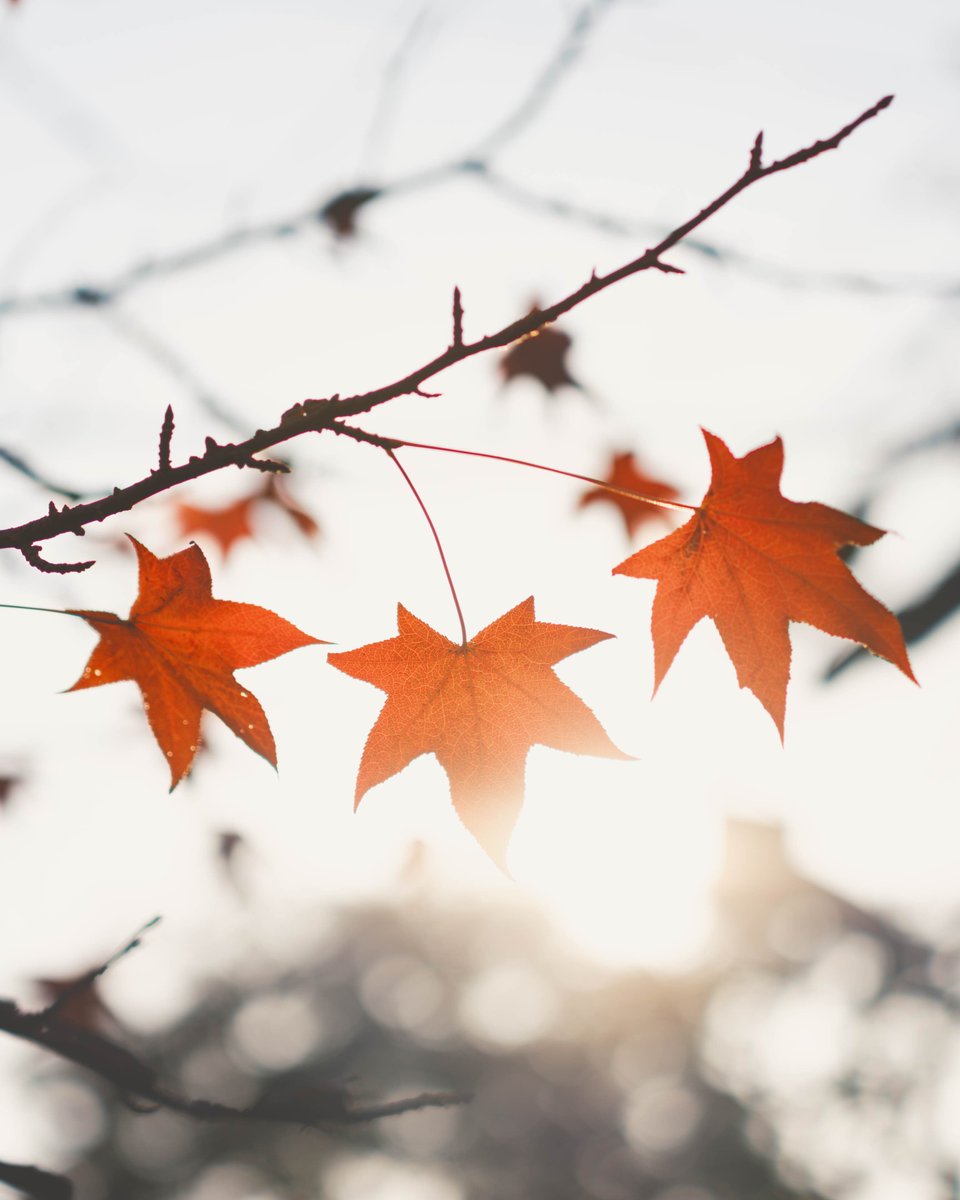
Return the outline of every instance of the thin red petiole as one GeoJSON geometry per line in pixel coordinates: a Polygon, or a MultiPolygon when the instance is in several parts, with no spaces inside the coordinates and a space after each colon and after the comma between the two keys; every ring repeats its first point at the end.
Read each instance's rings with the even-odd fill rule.
{"type": "Polygon", "coordinates": [[[595,485],[607,491],[666,509],[696,512],[700,506],[665,500],[615,486],[596,478],[525,460],[490,453],[438,445],[428,444],[391,438],[391,441],[405,447],[422,449],[482,458],[526,467],[544,471],[595,485]]]}
{"type": "Polygon", "coordinates": [[[4,603],[0,603],[0,608],[24,611],[32,611],[74,616],[79,616],[79,613],[69,610],[37,606],[32,606],[4,603]]]}
{"type": "Polygon", "coordinates": [[[392,449],[387,448],[385,452],[392,460],[402,475],[417,501],[431,530],[447,580],[456,610],[462,637],[462,644],[465,648],[468,643],[468,638],[463,613],[458,596],[439,535],[427,508],[415,485],[395,454],[392,449]]]}
{"type": "Polygon", "coordinates": [[[31,611],[78,617],[90,623],[113,624],[127,625],[129,622],[113,614],[95,614],[85,613],[75,610],[68,610],[57,608],[0,603],[0,609],[8,609],[24,611],[31,611]]]}

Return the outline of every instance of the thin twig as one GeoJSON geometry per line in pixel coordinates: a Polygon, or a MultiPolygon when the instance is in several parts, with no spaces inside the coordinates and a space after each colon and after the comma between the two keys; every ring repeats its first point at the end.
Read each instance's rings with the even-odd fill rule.
{"type": "MultiPolygon", "coordinates": [[[[823,270],[779,264],[708,239],[686,238],[683,246],[719,266],[736,269],[760,281],[779,287],[807,289],[812,288],[858,293],[864,295],[920,295],[938,299],[955,299],[960,293],[960,280],[920,275],[885,278],[852,271],[823,270]]],[[[577,204],[565,198],[549,196],[525,187],[502,172],[490,167],[476,173],[476,180],[512,203],[531,210],[590,227],[615,237],[663,237],[667,231],[663,225],[651,221],[624,217],[577,204]]]]}
{"type": "Polygon", "coordinates": [[[379,89],[360,160],[360,176],[369,176],[373,171],[376,159],[381,156],[389,121],[395,115],[397,108],[397,96],[404,71],[412,55],[413,48],[421,34],[429,12],[429,5],[425,4],[419,9],[398,46],[394,49],[382,71],[379,89]]]}
{"type": "Polygon", "coordinates": [[[453,335],[451,344],[453,348],[458,348],[463,346],[463,310],[461,294],[459,287],[454,287],[453,298],[453,335]]]}
{"type": "Polygon", "coordinates": [[[171,458],[170,454],[172,437],[174,429],[174,416],[172,406],[168,405],[164,417],[160,433],[158,465],[160,471],[168,471],[171,466],[171,458]]]}
{"type": "Polygon", "coordinates": [[[584,50],[590,33],[602,12],[613,4],[615,0],[592,0],[576,12],[557,49],[526,94],[512,112],[477,145],[470,157],[479,161],[488,161],[535,119],[584,50]]]}
{"type": "Polygon", "coordinates": [[[59,574],[80,573],[95,565],[95,560],[87,560],[75,562],[52,562],[42,557],[38,546],[33,544],[18,547],[25,560],[33,567],[42,573],[59,574]]]}
{"type": "Polygon", "coordinates": [[[24,1011],[12,1000],[0,999],[0,1030],[39,1046],[92,1072],[126,1097],[155,1108],[163,1108],[199,1120],[239,1120],[294,1124],[303,1127],[355,1124],[430,1107],[447,1107],[464,1103],[469,1097],[462,1093],[423,1093],[369,1106],[355,1105],[348,1090],[319,1087],[312,1092],[284,1097],[265,1094],[244,1109],[221,1102],[189,1098],[167,1088],[159,1081],[156,1069],[123,1046],[101,1034],[65,1021],[61,1013],[68,1001],[90,986],[121,958],[140,945],[143,934],[160,920],[155,917],[118,951],[63,992],[48,1008],[35,1012],[24,1011]]]}
{"type": "Polygon", "coordinates": [[[155,333],[147,328],[141,320],[113,305],[103,309],[101,315],[114,332],[137,349],[192,396],[197,405],[234,432],[245,433],[250,424],[233,412],[221,398],[214,395],[183,357],[155,333]]]}
{"type": "Polygon", "coordinates": [[[75,998],[92,987],[100,977],[106,973],[115,963],[142,945],[143,936],[161,922],[161,916],[155,916],[143,925],[131,939],[100,965],[86,973],[65,987],[49,1006],[40,1014],[47,1018],[57,1015],[75,998]]]}
{"type": "Polygon", "coordinates": [[[47,477],[29,464],[18,454],[8,449],[0,447],[0,461],[4,462],[18,472],[39,485],[49,492],[53,492],[67,499],[76,501],[81,499],[84,493],[52,481],[47,477]]]}

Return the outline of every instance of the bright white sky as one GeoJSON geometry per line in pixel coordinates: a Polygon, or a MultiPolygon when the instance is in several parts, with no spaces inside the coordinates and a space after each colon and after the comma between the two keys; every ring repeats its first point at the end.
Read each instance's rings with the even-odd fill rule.
{"type": "MultiPolygon", "coordinates": [[[[298,942],[321,902],[391,891],[414,838],[431,847],[439,894],[485,896],[509,888],[545,904],[581,945],[604,962],[677,964],[689,958],[708,925],[707,891],[719,860],[723,818],[745,813],[783,822],[805,869],[856,898],[943,915],[957,904],[956,621],[914,653],[919,691],[884,663],[867,664],[825,689],[816,680],[840,646],[797,626],[785,749],[767,715],[737,684],[712,625],[694,631],[653,704],[648,626],[653,585],[609,576],[629,550],[613,510],[574,511],[579,485],[515,468],[411,451],[404,458],[440,528],[472,633],[532,593],[541,619],[604,629],[618,636],[559,669],[636,763],[608,763],[535,750],[511,860],[518,883],[501,881],[454,819],[440,767],[424,758],[351,811],[354,773],[381,694],[326,667],[322,648],[303,650],[245,676],[268,711],[280,751],[280,776],[212,726],[214,755],[173,796],[131,684],[66,696],[95,640],[83,623],[12,611],[0,617],[5,692],[1,765],[30,773],[0,827],[0,994],[22,989],[26,978],[85,967],[156,912],[167,922],[150,949],[149,994],[118,970],[145,1021],[179,1001],[170,989],[202,952],[211,968],[264,941],[298,942]],[[241,909],[211,864],[211,833],[227,827],[249,836],[252,906],[241,909]]],[[[513,108],[556,45],[576,7],[556,0],[413,2],[25,0],[0,21],[0,295],[101,279],[131,263],[201,241],[239,223],[293,214],[357,181],[391,179],[466,153],[513,108]],[[384,68],[422,12],[389,118],[370,135],[384,68]]],[[[799,274],[844,270],[895,282],[960,279],[959,16],[950,2],[713,5],[702,0],[612,4],[549,106],[497,160],[502,173],[533,191],[672,228],[737,177],[759,127],[777,157],[834,131],[889,91],[897,102],[837,153],[762,184],[709,223],[700,236],[799,274]]],[[[913,286],[884,295],[778,283],[677,250],[687,277],[632,279],[569,316],[574,371],[599,398],[549,397],[521,382],[501,396],[493,360],[475,360],[437,380],[443,398],[395,401],[367,422],[383,433],[525,457],[588,474],[602,470],[607,451],[628,446],[696,503],[708,478],[700,424],[742,453],[780,433],[787,444],[786,495],[853,505],[899,439],[955,418],[958,353],[954,308],[913,286]]],[[[452,284],[463,288],[468,336],[488,331],[638,253],[643,244],[524,210],[463,178],[371,206],[360,242],[336,248],[321,229],[132,291],[119,307],[183,354],[199,378],[255,428],[300,399],[384,384],[446,345],[452,284]]],[[[264,604],[343,649],[392,636],[397,601],[452,637],[456,620],[428,531],[395,470],[373,450],[319,440],[296,448],[296,496],[324,522],[325,540],[309,548],[279,520],[214,569],[215,595],[264,604]]],[[[1,441],[52,475],[88,487],[129,482],[151,465],[164,406],[177,410],[176,457],[228,432],[94,311],[12,317],[0,325],[1,441]]],[[[945,454],[890,475],[871,519],[897,532],[858,561],[863,583],[893,607],[934,579],[959,546],[957,461],[945,454]]],[[[0,600],[125,611],[136,590],[132,560],[101,547],[96,569],[66,580],[3,563],[0,600]]],[[[158,502],[104,531],[134,533],[160,554],[180,547],[167,505],[158,502]]],[[[4,524],[40,515],[47,499],[19,476],[0,474],[4,524]]],[[[240,494],[252,480],[222,477],[190,491],[193,502],[215,504],[240,494]]]]}

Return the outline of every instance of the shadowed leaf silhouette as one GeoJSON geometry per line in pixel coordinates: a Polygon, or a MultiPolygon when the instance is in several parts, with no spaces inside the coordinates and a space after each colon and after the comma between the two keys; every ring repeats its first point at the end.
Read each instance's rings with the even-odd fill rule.
{"type": "Polygon", "coordinates": [[[22,776],[18,774],[2,774],[0,777],[0,810],[6,807],[15,791],[23,784],[24,780],[22,776]]]}
{"type": "Polygon", "coordinates": [[[520,376],[528,376],[537,380],[547,392],[553,393],[565,385],[582,390],[582,386],[569,372],[566,360],[572,342],[570,336],[548,324],[521,338],[510,346],[499,361],[499,370],[506,384],[520,376]]]}
{"type": "Polygon", "coordinates": [[[357,215],[362,208],[382,194],[382,189],[371,187],[358,187],[337,194],[320,209],[317,215],[319,219],[327,225],[339,239],[349,239],[357,235],[357,215]]]}
{"type": "Polygon", "coordinates": [[[554,664],[611,636],[596,630],[537,622],[532,597],[487,626],[465,645],[454,643],[398,605],[398,637],[350,651],[331,654],[328,661],[335,667],[388,693],[388,698],[366,742],[356,784],[355,801],[423,754],[434,753],[448,775],[454,808],[464,825],[498,866],[505,870],[506,849],[522,804],[527,751],[534,745],[613,758],[628,758],[613,745],[594,714],[552,671],[554,664]]]}
{"type": "MultiPolygon", "coordinates": [[[[604,481],[614,487],[627,491],[643,493],[662,500],[679,500],[679,494],[672,486],[645,473],[632,452],[612,454],[604,481]]],[[[646,521],[660,519],[670,521],[670,511],[650,503],[600,487],[592,487],[583,493],[579,501],[580,508],[602,501],[612,505],[620,512],[629,537],[633,537],[646,521]]]]}
{"type": "Polygon", "coordinates": [[[696,514],[677,531],[630,556],[613,573],[658,580],[651,621],[655,652],[655,689],[659,686],[686,636],[704,616],[713,619],[736,670],[740,686],[752,691],[771,715],[782,737],[791,652],[788,627],[790,620],[805,622],[835,636],[853,639],[900,668],[910,679],[914,679],[900,627],[894,615],[861,587],[836,552],[844,544],[870,545],[885,532],[824,504],[792,502],[779,492],[784,456],[779,437],[737,459],[720,438],[703,430],[713,471],[711,484],[696,514]]]}
{"type": "Polygon", "coordinates": [[[139,564],[139,593],[127,620],[107,612],[69,610],[92,625],[101,636],[79,681],[69,690],[78,690],[131,679],[140,686],[150,726],[170,765],[172,789],[190,767],[199,745],[201,713],[205,708],[219,717],[247,746],[276,766],[276,747],[267,719],[256,697],[240,687],[232,674],[235,669],[253,666],[303,646],[322,643],[275,614],[256,605],[213,599],[210,571],[202,551],[195,545],[165,558],[159,558],[132,537],[139,564]]]}

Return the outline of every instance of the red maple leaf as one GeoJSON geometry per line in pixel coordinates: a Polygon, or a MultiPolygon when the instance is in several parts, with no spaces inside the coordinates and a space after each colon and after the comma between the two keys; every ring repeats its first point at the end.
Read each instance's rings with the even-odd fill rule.
{"type": "MultiPolygon", "coordinates": [[[[668,500],[679,500],[679,493],[670,485],[644,473],[632,452],[613,453],[604,481],[614,487],[629,492],[639,492],[657,499],[668,500]]],[[[641,526],[649,520],[670,519],[669,510],[633,497],[598,486],[589,489],[580,498],[578,507],[584,507],[599,501],[604,501],[616,507],[621,514],[629,537],[633,537],[641,526]]]]}
{"type": "Polygon", "coordinates": [[[677,531],[630,556],[613,573],[659,580],[652,613],[656,691],[688,633],[704,616],[713,619],[736,670],[740,686],[752,691],[774,719],[782,738],[791,653],[788,628],[789,620],[805,622],[835,636],[853,639],[897,666],[914,680],[899,623],[893,614],[862,588],[836,553],[842,545],[870,545],[885,532],[824,504],[792,502],[780,493],[784,446],[779,438],[737,459],[720,438],[703,430],[713,470],[711,485],[695,515],[677,531]]]}
{"type": "Polygon", "coordinates": [[[595,630],[536,622],[532,597],[500,617],[465,645],[453,643],[398,605],[398,637],[328,657],[331,665],[388,693],[387,700],[367,740],[357,778],[355,801],[357,805],[369,789],[389,778],[423,754],[434,753],[448,775],[454,807],[462,822],[497,865],[504,868],[506,847],[522,805],[526,756],[536,743],[577,753],[626,758],[612,743],[593,713],[556,675],[551,667],[566,657],[612,636],[595,630]]]}
{"type": "Polygon", "coordinates": [[[150,726],[170,765],[172,789],[189,769],[199,745],[201,715],[204,708],[214,713],[248,746],[276,767],[276,749],[268,721],[257,699],[236,682],[233,670],[256,665],[300,647],[320,643],[271,611],[255,605],[214,599],[208,563],[197,545],[161,559],[131,537],[139,562],[139,592],[127,620],[108,612],[69,610],[89,622],[101,637],[73,691],[130,679],[140,686],[150,726]]]}

